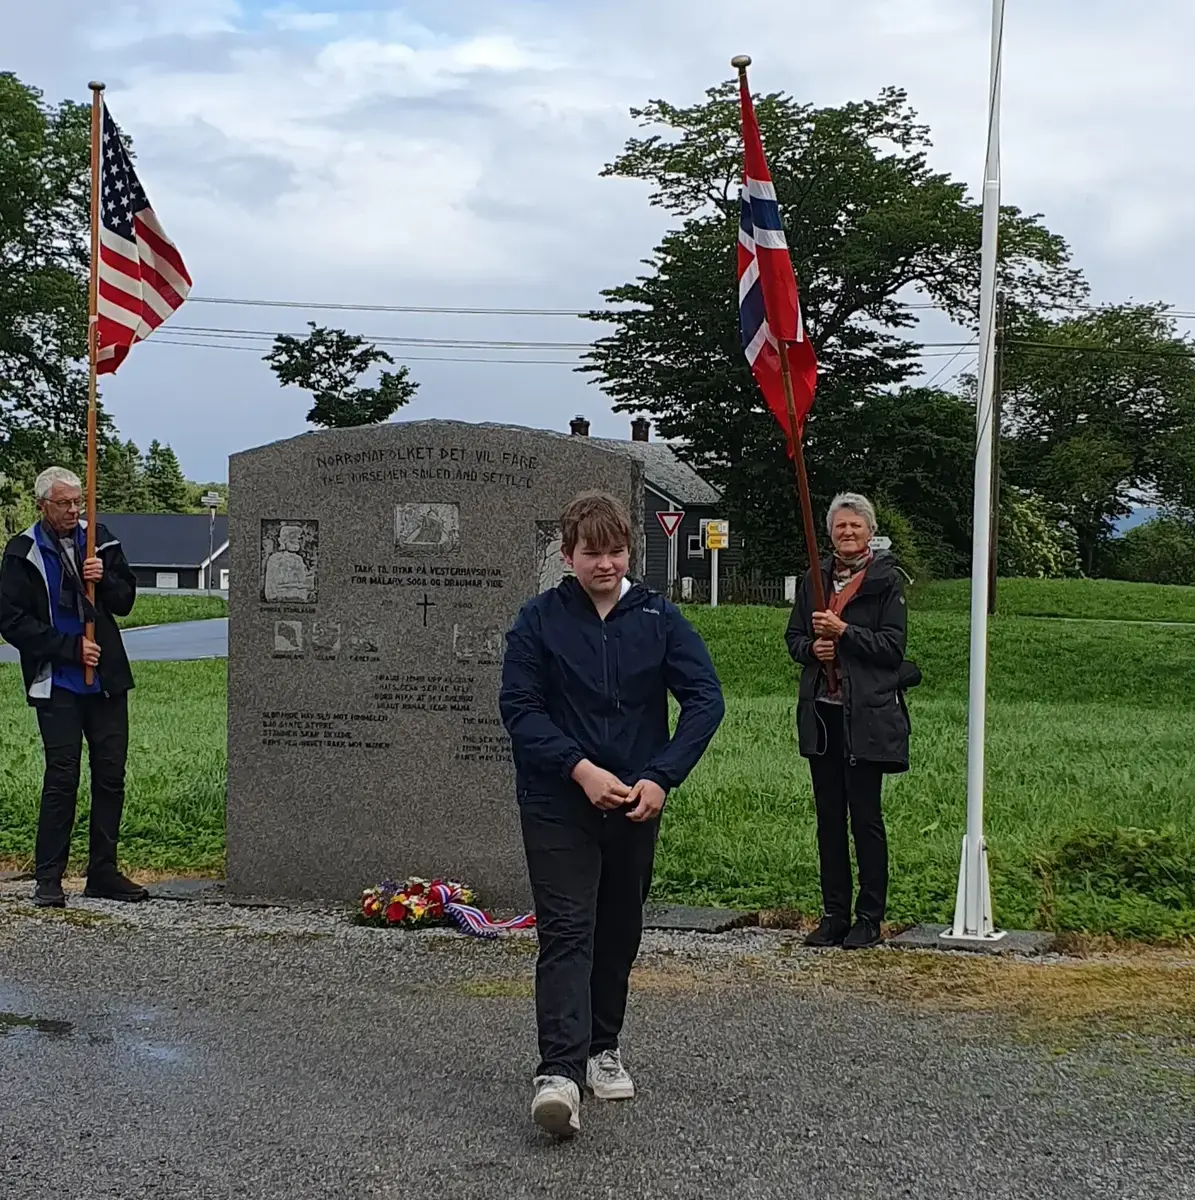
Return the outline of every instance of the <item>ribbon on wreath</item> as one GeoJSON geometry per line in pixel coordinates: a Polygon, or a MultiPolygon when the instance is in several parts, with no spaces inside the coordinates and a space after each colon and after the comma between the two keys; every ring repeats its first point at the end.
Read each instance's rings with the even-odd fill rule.
{"type": "Polygon", "coordinates": [[[479,908],[464,902],[461,885],[436,883],[429,889],[432,896],[439,900],[446,915],[453,919],[461,931],[469,935],[484,938],[495,938],[504,932],[535,928],[535,914],[530,913],[503,921],[496,921],[479,908]]]}
{"type": "Polygon", "coordinates": [[[365,923],[387,926],[418,926],[449,918],[465,935],[492,940],[502,933],[535,928],[534,912],[498,922],[472,903],[474,895],[470,888],[456,881],[426,880],[410,878],[402,886],[388,880],[363,892],[361,902],[361,918],[365,923]]]}

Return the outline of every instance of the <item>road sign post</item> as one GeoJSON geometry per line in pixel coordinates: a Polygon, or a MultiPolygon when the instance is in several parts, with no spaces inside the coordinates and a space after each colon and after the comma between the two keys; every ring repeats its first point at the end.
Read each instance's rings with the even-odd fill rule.
{"type": "Polygon", "coordinates": [[[206,590],[209,596],[211,592],[212,560],[214,551],[214,525],[216,510],[222,502],[222,498],[220,494],[210,490],[200,498],[202,504],[209,509],[209,551],[205,573],[206,590]]]}
{"type": "Polygon", "coordinates": [[[724,520],[709,520],[705,526],[705,544],[711,555],[710,594],[710,607],[718,607],[719,563],[719,551],[728,547],[729,538],[729,522],[724,520]]]}
{"type": "Polygon", "coordinates": [[[680,510],[656,511],[657,519],[667,539],[668,546],[667,569],[667,584],[668,594],[671,599],[676,586],[678,573],[678,533],[684,517],[684,512],[680,510]]]}

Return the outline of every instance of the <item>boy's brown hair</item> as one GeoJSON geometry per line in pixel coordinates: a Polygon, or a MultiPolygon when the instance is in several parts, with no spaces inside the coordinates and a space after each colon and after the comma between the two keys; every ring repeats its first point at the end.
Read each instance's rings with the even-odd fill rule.
{"type": "Polygon", "coordinates": [[[565,553],[572,555],[582,537],[589,548],[604,552],[611,552],[630,548],[631,522],[627,508],[615,496],[599,491],[588,491],[577,496],[565,509],[561,517],[562,547],[565,553]]]}

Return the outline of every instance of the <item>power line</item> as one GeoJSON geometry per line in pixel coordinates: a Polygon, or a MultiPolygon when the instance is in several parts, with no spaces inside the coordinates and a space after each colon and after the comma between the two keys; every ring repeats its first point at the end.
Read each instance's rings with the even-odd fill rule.
{"type": "Polygon", "coordinates": [[[971,341],[965,344],[945,363],[941,366],[938,370],[927,382],[924,386],[931,387],[940,376],[948,369],[952,362],[963,354],[967,348],[977,345],[978,338],[971,341]]]}
{"type": "Polygon", "coordinates": [[[1061,352],[1075,351],[1085,353],[1124,354],[1142,357],[1153,357],[1183,359],[1195,359],[1195,352],[1112,346],[1101,346],[1093,344],[1059,343],[1012,338],[1006,338],[1005,344],[1061,352]]]}
{"type": "MultiPolygon", "coordinates": [[[[188,296],[188,302],[207,304],[285,309],[452,315],[541,316],[585,318],[594,311],[614,319],[622,312],[648,311],[643,309],[539,308],[435,306],[421,305],[392,305],[339,302],[305,302],[251,298],[193,296],[188,296]]],[[[1099,312],[1114,306],[1074,302],[1049,306],[1062,312],[1099,312]]],[[[937,311],[949,315],[946,307],[931,301],[915,301],[898,304],[905,311],[937,311]]],[[[1195,312],[1168,310],[1163,315],[1180,319],[1195,320],[1195,312]]]]}
{"type": "MultiPolygon", "coordinates": [[[[566,349],[589,350],[593,343],[582,342],[503,340],[403,337],[388,335],[354,335],[379,344],[489,349],[536,349],[555,350],[566,349]]],[[[232,338],[245,338],[252,337],[273,339],[278,336],[307,336],[303,335],[283,335],[275,330],[253,330],[185,325],[171,325],[171,331],[201,334],[211,337],[232,338]]]]}
{"type": "MultiPolygon", "coordinates": [[[[565,365],[575,367],[583,363],[581,357],[565,359],[496,357],[432,356],[406,355],[396,357],[395,362],[425,361],[454,362],[474,362],[530,364],[565,365]]],[[[175,338],[153,335],[142,344],[148,344],[182,346],[207,349],[249,352],[259,354],[270,349],[270,345],[240,345],[230,341],[208,341],[198,338],[175,338]]],[[[954,358],[958,355],[943,351],[911,355],[917,359],[940,358],[954,358]]],[[[175,327],[175,332],[185,332],[185,327],[175,327]]]]}
{"type": "Polygon", "coordinates": [[[473,307],[402,305],[381,305],[327,302],[303,302],[257,299],[188,296],[188,302],[240,306],[339,311],[359,311],[427,314],[583,317],[588,310],[539,308],[473,307]]]}
{"type": "MultiPolygon", "coordinates": [[[[395,361],[400,363],[415,362],[498,363],[577,366],[578,360],[572,359],[500,358],[407,355],[395,357],[395,361]]],[[[172,339],[164,337],[150,337],[140,344],[147,345],[166,345],[229,351],[239,351],[260,354],[261,347],[172,339]]]]}

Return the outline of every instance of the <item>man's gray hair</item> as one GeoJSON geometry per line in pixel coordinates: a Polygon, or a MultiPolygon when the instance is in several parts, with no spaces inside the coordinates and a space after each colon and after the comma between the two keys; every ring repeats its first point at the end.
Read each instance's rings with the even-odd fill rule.
{"type": "Polygon", "coordinates": [[[871,501],[861,494],[847,492],[836,495],[830,505],[827,516],[827,533],[832,532],[834,518],[837,512],[844,509],[852,511],[864,519],[868,524],[870,532],[873,536],[877,533],[878,525],[875,510],[871,501]]]}
{"type": "Polygon", "coordinates": [[[81,479],[73,472],[66,468],[58,466],[51,466],[42,471],[37,477],[34,486],[34,496],[37,501],[47,500],[54,484],[62,484],[69,487],[82,489],[81,479]]]}

